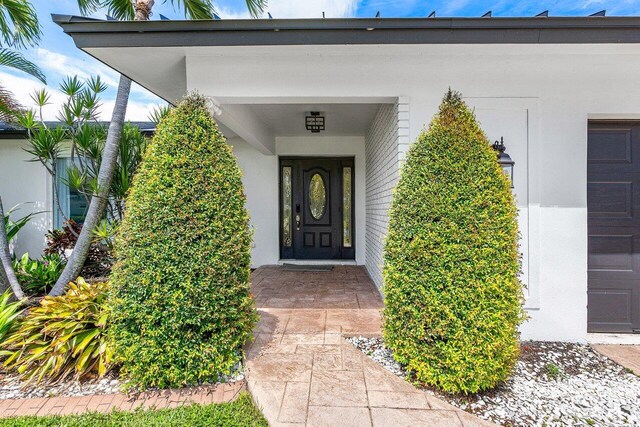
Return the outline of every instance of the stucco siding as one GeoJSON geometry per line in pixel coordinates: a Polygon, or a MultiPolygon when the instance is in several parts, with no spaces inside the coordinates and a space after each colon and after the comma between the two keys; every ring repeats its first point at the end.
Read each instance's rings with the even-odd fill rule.
{"type": "Polygon", "coordinates": [[[12,218],[19,218],[31,212],[41,212],[30,221],[20,232],[11,245],[16,255],[20,256],[27,251],[33,259],[40,256],[45,244],[45,232],[51,228],[51,202],[50,181],[44,167],[40,163],[28,161],[33,157],[24,151],[26,140],[0,140],[0,193],[5,211],[16,205],[21,205],[12,218]]]}

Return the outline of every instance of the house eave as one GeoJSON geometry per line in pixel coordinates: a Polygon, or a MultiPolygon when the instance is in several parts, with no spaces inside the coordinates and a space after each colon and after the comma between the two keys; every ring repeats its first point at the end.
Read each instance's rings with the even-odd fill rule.
{"type": "Polygon", "coordinates": [[[53,21],[62,27],[79,48],[124,47],[226,46],[322,45],[385,44],[521,44],[640,43],[640,17],[548,17],[490,18],[391,18],[295,19],[206,20],[146,21],[105,21],[75,16],[53,14],[53,21]]]}

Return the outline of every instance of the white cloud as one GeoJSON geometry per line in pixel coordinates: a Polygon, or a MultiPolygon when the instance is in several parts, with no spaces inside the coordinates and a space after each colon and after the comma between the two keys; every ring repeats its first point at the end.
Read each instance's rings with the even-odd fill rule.
{"type": "Polygon", "coordinates": [[[61,54],[44,48],[37,48],[37,64],[44,69],[47,75],[54,74],[60,77],[71,76],[77,75],[81,79],[85,80],[95,75],[99,75],[104,83],[112,87],[117,87],[118,75],[115,71],[99,63],[91,63],[86,60],[61,54]]]}
{"type": "MultiPolygon", "coordinates": [[[[107,66],[95,60],[90,60],[70,56],[42,48],[37,48],[37,63],[45,72],[49,76],[54,75],[60,78],[71,76],[78,76],[81,80],[86,80],[93,76],[100,76],[101,80],[107,85],[112,88],[117,88],[120,76],[118,72],[107,66]]],[[[131,88],[131,93],[147,98],[156,98],[154,94],[134,83],[131,88]]]]}
{"type": "MultiPolygon", "coordinates": [[[[334,18],[351,17],[355,13],[358,1],[356,0],[316,0],[312,1],[290,0],[269,0],[267,9],[273,17],[278,19],[285,18],[321,18],[324,11],[327,18],[334,18]]],[[[226,9],[220,9],[220,16],[226,19],[245,19],[250,17],[246,10],[238,11],[233,11],[226,9]]]]}
{"type": "Polygon", "coordinates": [[[64,94],[56,90],[52,90],[38,81],[29,78],[16,76],[5,72],[0,72],[0,84],[13,93],[15,98],[25,107],[32,108],[34,103],[30,96],[35,92],[40,90],[46,88],[50,96],[51,105],[48,105],[43,108],[43,115],[45,120],[56,120],[56,115],[59,107],[66,99],[64,94]]]}
{"type": "MultiPolygon", "coordinates": [[[[61,105],[66,101],[66,96],[58,90],[46,87],[38,81],[4,72],[0,72],[0,84],[12,92],[17,100],[24,106],[28,108],[33,108],[34,103],[30,97],[35,91],[46,88],[50,96],[50,104],[44,107],[42,112],[44,120],[57,120],[57,115],[61,105]]],[[[157,104],[155,103],[145,103],[130,99],[128,105],[126,119],[133,121],[147,121],[149,114],[157,104]]],[[[103,99],[99,114],[100,120],[109,120],[111,116],[115,103],[114,99],[103,99]]]]}

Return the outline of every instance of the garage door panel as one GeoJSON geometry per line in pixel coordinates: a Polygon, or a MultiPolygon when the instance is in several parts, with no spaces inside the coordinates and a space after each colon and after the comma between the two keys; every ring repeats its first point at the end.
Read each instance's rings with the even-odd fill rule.
{"type": "Polygon", "coordinates": [[[634,274],[634,270],[637,271],[637,257],[634,257],[634,235],[594,235],[589,237],[589,255],[588,262],[590,271],[622,272],[634,274]]]}
{"type": "Polygon", "coordinates": [[[597,332],[630,332],[640,327],[640,172],[640,127],[638,122],[589,123],[587,197],[588,219],[588,331],[597,332]]]}
{"type": "Polygon", "coordinates": [[[590,181],[588,184],[588,198],[589,216],[596,218],[624,218],[629,219],[634,217],[634,201],[637,201],[638,195],[634,193],[634,187],[632,182],[628,181],[618,182],[596,181],[590,181]]]}
{"type": "Polygon", "coordinates": [[[594,322],[600,322],[598,323],[609,322],[619,324],[627,324],[630,328],[632,321],[632,307],[633,297],[632,292],[626,289],[594,289],[589,291],[589,319],[594,322]]]}
{"type": "Polygon", "coordinates": [[[617,128],[613,127],[609,128],[605,126],[599,129],[592,129],[589,136],[589,149],[588,153],[590,163],[614,163],[631,164],[631,137],[632,131],[631,127],[623,128],[617,128]]]}

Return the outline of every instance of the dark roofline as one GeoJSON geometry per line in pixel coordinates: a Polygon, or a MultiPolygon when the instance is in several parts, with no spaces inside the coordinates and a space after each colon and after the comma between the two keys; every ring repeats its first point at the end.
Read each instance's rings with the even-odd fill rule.
{"type": "Polygon", "coordinates": [[[222,46],[393,44],[537,44],[586,43],[640,43],[640,17],[529,17],[509,18],[505,17],[479,18],[396,18],[292,19],[211,20],[189,21],[185,20],[139,21],[104,21],[74,16],[53,14],[53,21],[62,27],[67,34],[71,35],[79,48],[120,47],[222,46]]]}
{"type": "MultiPolygon", "coordinates": [[[[16,125],[14,125],[4,122],[0,122],[0,140],[6,140],[25,139],[29,136],[27,130],[16,125]]],[[[153,122],[125,121],[125,123],[130,123],[138,128],[143,135],[148,136],[152,136],[155,131],[156,124],[153,122]]],[[[54,127],[62,124],[61,122],[51,121],[45,121],[45,124],[49,127],[54,127]]],[[[107,125],[110,123],[106,121],[100,121],[101,124],[107,125]]]]}

